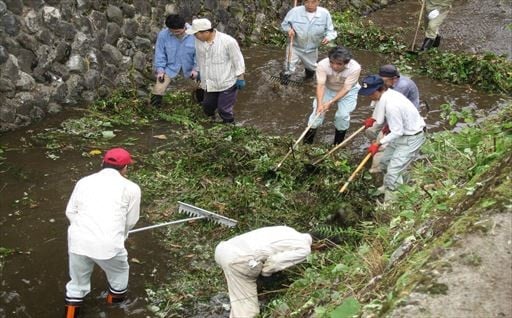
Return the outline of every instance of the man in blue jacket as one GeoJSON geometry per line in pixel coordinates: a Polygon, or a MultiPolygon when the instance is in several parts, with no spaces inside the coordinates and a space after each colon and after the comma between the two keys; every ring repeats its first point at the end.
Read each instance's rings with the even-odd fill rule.
{"type": "Polygon", "coordinates": [[[304,64],[305,70],[305,79],[311,79],[315,74],[318,57],[318,46],[325,45],[337,37],[329,11],[323,7],[319,7],[319,0],[304,0],[303,5],[295,7],[288,12],[281,25],[282,30],[287,33],[290,39],[293,39],[293,44],[291,50],[287,49],[287,54],[291,51],[291,56],[286,58],[287,62],[283,74],[284,77],[288,77],[295,71],[296,65],[299,60],[304,64]]]}
{"type": "Polygon", "coordinates": [[[152,92],[151,101],[151,105],[155,107],[160,107],[164,93],[173,78],[175,78],[181,71],[185,78],[197,79],[198,75],[195,66],[195,38],[184,31],[190,26],[186,24],[184,18],[176,14],[171,14],[166,19],[165,24],[167,27],[161,30],[158,35],[155,47],[154,66],[156,77],[156,82],[152,92]]]}

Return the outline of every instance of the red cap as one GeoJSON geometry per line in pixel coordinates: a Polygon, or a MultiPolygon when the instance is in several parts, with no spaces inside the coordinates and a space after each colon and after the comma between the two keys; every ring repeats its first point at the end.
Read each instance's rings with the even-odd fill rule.
{"type": "Polygon", "coordinates": [[[129,152],[122,148],[114,148],[107,151],[103,159],[103,162],[106,163],[117,166],[123,166],[134,163],[133,162],[129,152]]]}

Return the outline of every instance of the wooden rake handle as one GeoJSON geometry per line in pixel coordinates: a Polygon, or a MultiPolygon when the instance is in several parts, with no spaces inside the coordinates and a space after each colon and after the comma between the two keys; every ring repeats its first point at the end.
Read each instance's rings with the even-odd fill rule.
{"type": "Polygon", "coordinates": [[[423,16],[423,12],[425,8],[425,1],[427,0],[421,0],[422,3],[419,16],[416,30],[415,35],[413,41],[411,45],[411,51],[414,51],[414,48],[419,30],[421,23],[422,18],[423,16]]]}
{"type": "Polygon", "coordinates": [[[313,165],[316,165],[327,158],[330,155],[345,145],[350,141],[358,134],[365,129],[365,126],[364,125],[361,127],[356,131],[348,137],[341,143],[337,145],[333,148],[327,153],[322,157],[314,162],[313,161],[313,165]]]}
{"type": "Polygon", "coordinates": [[[348,180],[342,187],[339,191],[339,193],[343,193],[347,188],[349,184],[354,178],[357,174],[364,166],[367,162],[372,156],[372,153],[368,153],[355,170],[351,175],[348,180]]]}
{"type": "Polygon", "coordinates": [[[305,136],[311,127],[314,122],[321,114],[325,112],[326,111],[322,111],[322,112],[316,114],[314,118],[311,122],[306,128],[295,142],[290,148],[286,155],[285,156],[278,164],[275,169],[276,170],[280,168],[280,167],[291,153],[293,152],[293,150],[300,142],[305,136]]]}

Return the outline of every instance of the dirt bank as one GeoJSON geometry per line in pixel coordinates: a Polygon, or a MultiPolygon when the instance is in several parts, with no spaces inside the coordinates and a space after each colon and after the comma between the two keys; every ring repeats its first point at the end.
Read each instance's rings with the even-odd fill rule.
{"type": "Polygon", "coordinates": [[[481,225],[487,232],[478,231],[459,238],[457,243],[453,247],[439,251],[440,255],[429,263],[423,272],[425,279],[403,302],[403,306],[396,308],[388,317],[392,318],[407,317],[434,317],[443,318],[466,317],[512,317],[512,253],[512,213],[508,212],[485,217],[476,223],[481,225]]]}

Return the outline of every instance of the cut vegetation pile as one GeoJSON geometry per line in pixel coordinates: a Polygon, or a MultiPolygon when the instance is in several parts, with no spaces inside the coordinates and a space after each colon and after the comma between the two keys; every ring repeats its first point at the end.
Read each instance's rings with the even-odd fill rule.
{"type": "Polygon", "coordinates": [[[169,255],[169,281],[147,286],[148,299],[155,314],[162,317],[223,314],[226,288],[222,273],[213,260],[214,247],[222,240],[243,232],[263,226],[284,224],[328,238],[340,244],[326,243],[326,248],[311,255],[306,263],[293,268],[260,296],[266,303],[262,316],[285,317],[347,317],[363,312],[376,315],[384,314],[421,281],[421,276],[409,274],[419,269],[435,246],[449,244],[449,232],[468,230],[479,215],[491,208],[497,210],[510,208],[511,202],[504,189],[510,188],[510,164],[512,104],[505,105],[500,112],[479,123],[468,114],[454,113],[446,109],[446,118],[454,122],[463,120],[469,122],[456,133],[443,132],[432,135],[422,149],[423,158],[416,162],[411,172],[412,183],[401,188],[398,201],[388,206],[376,206],[373,194],[376,181],[368,173],[364,173],[352,183],[348,194],[338,195],[339,189],[358,162],[348,162],[347,158],[361,158],[365,154],[352,154],[342,151],[322,163],[320,170],[312,173],[303,168],[305,164],[325,153],[328,149],[321,146],[302,148],[289,158],[273,178],[268,178],[268,174],[285,154],[293,140],[289,137],[266,136],[251,128],[214,124],[203,119],[200,108],[192,103],[184,92],[167,97],[167,108],[161,111],[145,110],[141,102],[125,92],[115,96],[116,103],[99,101],[86,117],[66,121],[61,128],[38,136],[37,140],[45,142],[51,156],[58,156],[71,142],[75,147],[83,147],[85,157],[113,145],[122,145],[134,150],[136,165],[129,176],[143,188],[144,217],[149,224],[179,218],[174,212],[178,199],[238,220],[239,224],[234,230],[203,222],[169,227],[161,230],[162,240],[161,252],[169,255]],[[154,125],[167,125],[168,134],[148,137],[155,142],[141,142],[132,136],[143,131],[146,136],[154,125]]]}

